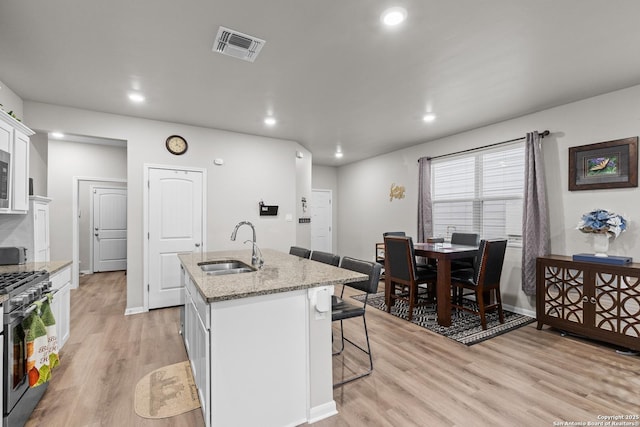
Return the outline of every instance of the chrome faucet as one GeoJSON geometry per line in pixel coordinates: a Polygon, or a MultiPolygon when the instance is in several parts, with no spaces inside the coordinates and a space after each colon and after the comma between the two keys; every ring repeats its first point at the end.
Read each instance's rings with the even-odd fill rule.
{"type": "Polygon", "coordinates": [[[254,259],[252,254],[252,265],[254,265],[256,265],[259,270],[263,267],[264,263],[263,257],[261,251],[255,242],[252,242],[251,240],[247,240],[243,242],[246,244],[248,242],[252,243],[253,251],[255,255],[257,251],[256,262],[255,264],[254,264],[253,261],[254,259]]]}
{"type": "Polygon", "coordinates": [[[240,221],[235,227],[231,235],[231,240],[235,242],[238,229],[243,225],[247,225],[251,227],[253,233],[252,240],[252,253],[251,264],[254,266],[258,266],[260,269],[264,263],[262,259],[261,252],[256,250],[257,246],[256,241],[256,233],[254,225],[248,221],[240,221]],[[260,252],[260,256],[258,256],[258,252],[260,252]]]}

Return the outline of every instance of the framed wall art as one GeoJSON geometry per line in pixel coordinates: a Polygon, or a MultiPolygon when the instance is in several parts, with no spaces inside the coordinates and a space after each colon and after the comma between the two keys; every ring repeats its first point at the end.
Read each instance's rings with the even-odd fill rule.
{"type": "Polygon", "coordinates": [[[634,187],[638,187],[638,136],[622,139],[573,147],[569,147],[569,191],[634,187]]]}

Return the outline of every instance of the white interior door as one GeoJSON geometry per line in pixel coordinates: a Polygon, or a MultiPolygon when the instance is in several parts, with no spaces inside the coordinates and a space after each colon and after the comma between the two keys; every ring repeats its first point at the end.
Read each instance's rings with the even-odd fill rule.
{"type": "Polygon", "coordinates": [[[311,209],[312,216],[311,227],[311,249],[328,252],[332,252],[332,190],[317,190],[312,190],[311,209]]]}
{"type": "Polygon", "coordinates": [[[126,270],[127,266],[127,188],[103,188],[95,187],[93,191],[92,203],[93,217],[93,271],[98,272],[126,270]]]}
{"type": "Polygon", "coordinates": [[[184,304],[184,292],[180,278],[180,265],[177,255],[184,252],[202,251],[203,217],[203,173],[199,171],[191,171],[155,168],[149,168],[148,206],[149,250],[148,274],[149,282],[149,309],[184,304]]]}

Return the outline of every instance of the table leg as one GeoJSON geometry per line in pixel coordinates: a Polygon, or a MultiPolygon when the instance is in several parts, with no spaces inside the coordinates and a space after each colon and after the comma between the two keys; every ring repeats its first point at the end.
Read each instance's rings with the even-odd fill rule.
{"type": "Polygon", "coordinates": [[[386,273],[387,269],[385,269],[385,302],[387,307],[387,311],[389,311],[393,301],[391,298],[391,282],[389,278],[389,275],[386,273]]]}
{"type": "Polygon", "coordinates": [[[442,326],[451,326],[451,259],[438,259],[437,276],[437,314],[438,324],[442,326]]]}

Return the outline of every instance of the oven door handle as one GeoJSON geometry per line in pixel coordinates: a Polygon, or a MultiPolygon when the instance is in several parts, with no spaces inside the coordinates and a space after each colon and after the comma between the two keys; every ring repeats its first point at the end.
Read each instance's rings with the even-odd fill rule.
{"type": "Polygon", "coordinates": [[[47,294],[30,304],[24,311],[19,314],[20,317],[24,317],[25,318],[30,314],[37,308],[37,304],[43,302],[47,300],[49,296],[53,296],[54,294],[58,292],[58,289],[52,289],[47,292],[47,294]]]}

